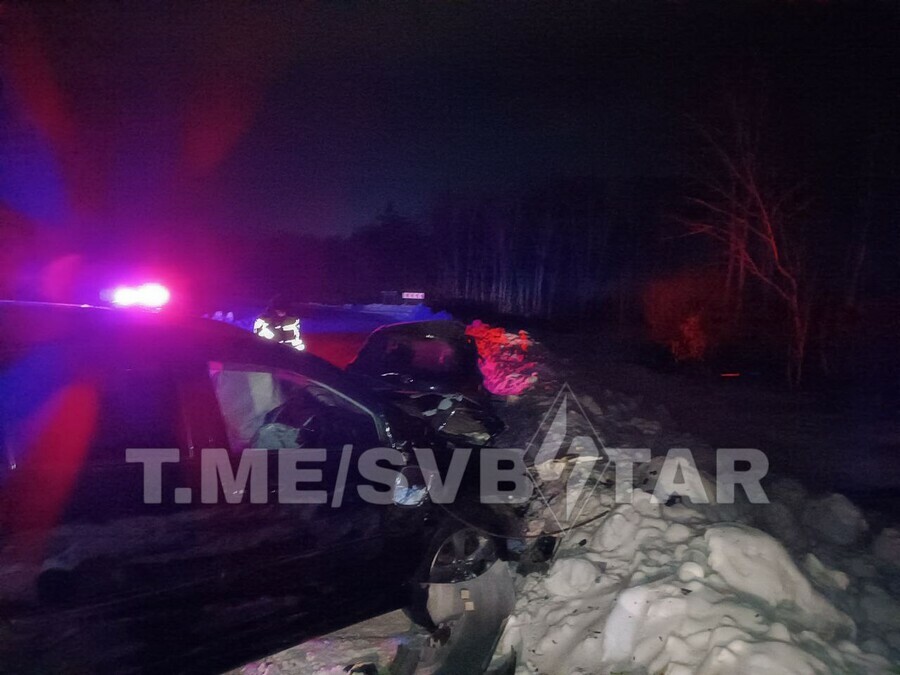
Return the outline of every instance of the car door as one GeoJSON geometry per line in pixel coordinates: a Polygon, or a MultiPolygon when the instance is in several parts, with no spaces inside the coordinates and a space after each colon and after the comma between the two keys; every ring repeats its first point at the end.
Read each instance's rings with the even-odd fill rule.
{"type": "MultiPolygon", "coordinates": [[[[16,458],[5,492],[27,516],[20,519],[20,538],[3,552],[20,558],[20,566],[31,566],[32,593],[38,605],[19,626],[35,631],[29,659],[51,659],[45,669],[51,672],[58,657],[89,670],[104,669],[127,671],[185,647],[179,626],[194,624],[210,584],[216,580],[215,558],[196,554],[203,544],[191,505],[176,503],[170,490],[159,503],[147,503],[144,491],[144,466],[128,460],[127,450],[170,449],[173,459],[184,460],[187,449],[178,382],[169,366],[149,358],[125,361],[113,358],[101,363],[82,359],[73,351],[70,359],[79,363],[61,368],[65,373],[28,416],[16,415],[20,427],[7,451],[16,458]]],[[[173,461],[160,467],[163,486],[183,484],[186,461],[173,461]]]]}
{"type": "MultiPolygon", "coordinates": [[[[321,471],[321,491],[312,518],[321,526],[317,532],[322,568],[329,576],[329,604],[342,606],[342,612],[351,615],[356,611],[370,613],[388,597],[396,603],[393,585],[401,570],[394,558],[403,551],[396,537],[401,534],[409,534],[410,530],[402,527],[390,500],[392,487],[370,480],[365,474],[364,464],[371,467],[375,454],[386,456],[389,452],[378,418],[361,404],[343,392],[290,370],[277,370],[275,376],[286,402],[274,417],[274,424],[299,425],[298,443],[301,447],[323,449],[322,461],[314,467],[321,471]]],[[[278,490],[282,508],[287,515],[297,508],[291,502],[292,478],[283,474],[291,469],[279,463],[278,490]]]]}
{"type": "Polygon", "coordinates": [[[307,625],[318,631],[372,614],[397,601],[396,588],[385,591],[398,567],[392,563],[391,533],[397,533],[391,508],[364,500],[357,489],[363,481],[358,464],[362,453],[385,442],[376,416],[348,396],[292,370],[252,364],[210,362],[209,379],[220,408],[233,467],[265,456],[269,504],[249,504],[249,497],[230,507],[228,516],[235,529],[259,533],[258,546],[247,549],[234,576],[247,597],[269,597],[292,603],[298,614],[308,614],[307,625]],[[290,463],[307,473],[304,481],[292,482],[290,463]]]}

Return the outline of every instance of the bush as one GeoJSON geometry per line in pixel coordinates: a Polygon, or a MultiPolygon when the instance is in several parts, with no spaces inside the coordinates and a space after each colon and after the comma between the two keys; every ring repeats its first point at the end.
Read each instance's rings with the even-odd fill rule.
{"type": "Polygon", "coordinates": [[[642,295],[643,312],[651,341],[667,347],[677,362],[702,361],[723,344],[729,331],[729,323],[722,298],[723,281],[717,274],[684,272],[677,275],[648,283],[642,295]]]}

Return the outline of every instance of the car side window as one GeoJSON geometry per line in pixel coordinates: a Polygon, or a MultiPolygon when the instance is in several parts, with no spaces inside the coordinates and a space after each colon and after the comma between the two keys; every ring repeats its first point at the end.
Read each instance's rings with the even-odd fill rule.
{"type": "Polygon", "coordinates": [[[220,363],[211,363],[209,372],[225,425],[231,448],[236,451],[241,451],[251,446],[259,430],[265,422],[267,415],[283,403],[283,399],[275,378],[274,372],[260,368],[237,366],[227,366],[220,363]]]}
{"type": "Polygon", "coordinates": [[[267,449],[313,447],[332,447],[350,443],[357,445],[377,445],[379,437],[377,424],[371,413],[355,402],[336,391],[296,373],[251,366],[210,363],[209,370],[232,450],[239,452],[249,448],[263,448],[267,449]]]}

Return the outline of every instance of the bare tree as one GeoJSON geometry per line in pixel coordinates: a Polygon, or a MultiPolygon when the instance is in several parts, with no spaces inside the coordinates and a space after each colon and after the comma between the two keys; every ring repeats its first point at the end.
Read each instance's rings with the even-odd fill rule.
{"type": "Polygon", "coordinates": [[[784,309],[788,325],[786,376],[791,387],[798,385],[802,377],[810,330],[812,278],[808,253],[801,230],[808,206],[801,181],[788,179],[776,170],[770,153],[766,151],[767,142],[764,105],[733,100],[729,108],[724,130],[702,125],[699,130],[707,150],[709,160],[698,181],[700,195],[692,197],[693,213],[684,219],[690,233],[707,237],[716,243],[725,263],[726,293],[736,321],[740,320],[748,290],[747,280],[755,280],[764,292],[778,301],[784,309]]]}

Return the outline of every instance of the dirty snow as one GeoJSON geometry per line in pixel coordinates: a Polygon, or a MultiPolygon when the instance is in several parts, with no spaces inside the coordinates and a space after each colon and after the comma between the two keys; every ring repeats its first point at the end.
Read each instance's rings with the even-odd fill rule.
{"type": "MultiPolygon", "coordinates": [[[[650,499],[659,472],[659,456],[671,448],[690,448],[701,470],[711,472],[716,458],[708,444],[680,429],[657,396],[629,395],[610,389],[602,367],[587,367],[583,362],[544,353],[540,382],[531,395],[508,405],[504,413],[510,428],[502,442],[532,450],[553,432],[549,419],[534,438],[536,427],[566,383],[571,384],[566,433],[569,437],[590,435],[604,448],[652,448],[657,459],[635,469],[631,503],[615,503],[611,471],[598,466],[597,486],[573,528],[564,535],[549,570],[519,578],[519,600],[497,651],[515,650],[519,657],[518,674],[701,673],[863,673],[900,672],[900,530],[880,514],[870,516],[842,494],[814,495],[795,479],[773,476],[764,483],[771,504],[703,505],[677,500],[670,507],[650,499]]],[[[549,531],[564,510],[553,500],[562,497],[549,486],[541,486],[553,509],[540,504],[529,513],[528,534],[549,531]]],[[[652,393],[661,382],[652,374],[632,368],[626,372],[640,376],[633,388],[652,393]]],[[[715,483],[704,475],[704,488],[715,483]]]]}
{"type": "Polygon", "coordinates": [[[227,675],[346,675],[350,666],[359,663],[376,664],[382,673],[393,659],[401,645],[414,647],[425,641],[426,635],[414,626],[402,612],[396,611],[310,641],[229,672],[227,675]]]}
{"type": "MultiPolygon", "coordinates": [[[[605,515],[566,533],[548,572],[521,578],[517,606],[501,641],[500,651],[515,650],[521,659],[517,675],[536,673],[665,673],[669,675],[731,673],[888,673],[897,662],[900,608],[890,590],[890,578],[878,574],[875,555],[837,551],[830,542],[831,528],[809,533],[828,542],[819,548],[835,560],[846,554],[857,559],[856,572],[831,568],[816,555],[808,552],[800,564],[778,539],[750,525],[753,506],[745,506],[739,520],[720,521],[721,512],[710,506],[679,503],[667,506],[656,501],[648,490],[634,489],[630,503],[614,504],[611,494],[594,494],[592,509],[605,515]]],[[[856,523],[857,534],[866,529],[856,523]]]]}
{"type": "Polygon", "coordinates": [[[861,510],[857,507],[844,496],[839,494],[833,494],[821,499],[809,501],[803,513],[803,523],[813,530],[824,541],[840,545],[853,545],[867,532],[868,526],[861,510]]]}

